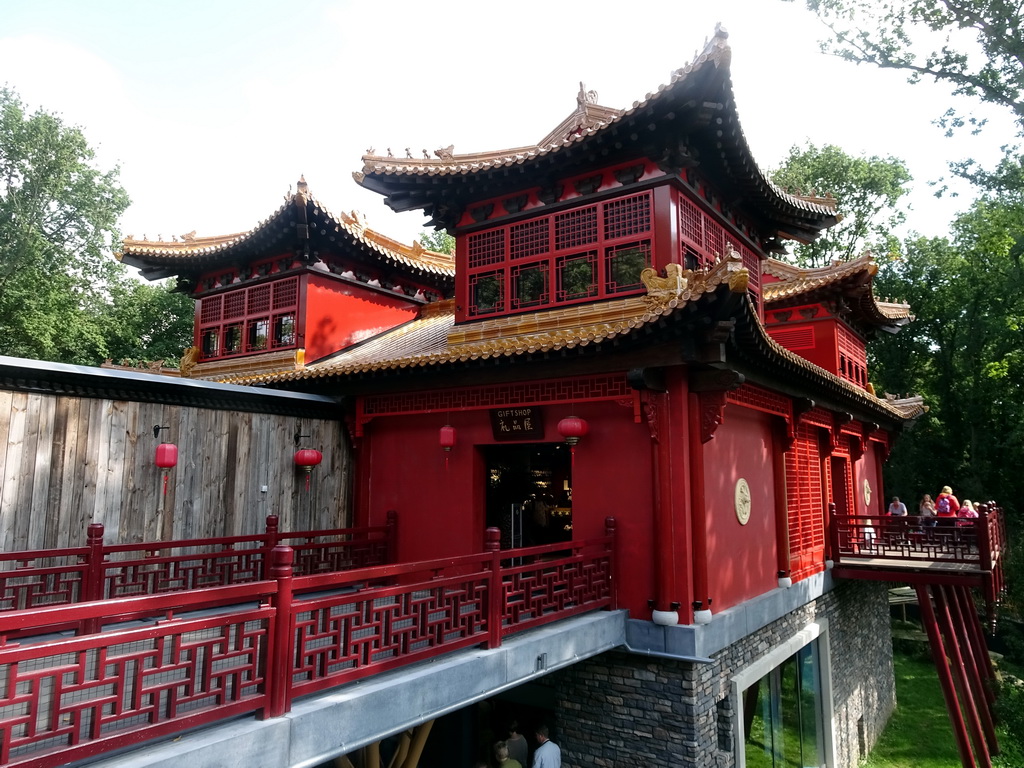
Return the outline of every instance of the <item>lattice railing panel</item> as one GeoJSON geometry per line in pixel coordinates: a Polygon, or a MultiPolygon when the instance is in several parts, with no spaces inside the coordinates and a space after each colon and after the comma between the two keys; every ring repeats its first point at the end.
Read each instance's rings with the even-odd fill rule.
{"type": "Polygon", "coordinates": [[[33,568],[29,573],[20,573],[16,570],[10,571],[0,571],[0,611],[6,611],[77,602],[81,597],[85,566],[80,564],[54,568],[33,568]]]}
{"type": "Polygon", "coordinates": [[[879,559],[921,561],[922,565],[932,562],[939,564],[970,564],[986,569],[990,566],[982,563],[979,548],[979,526],[988,524],[988,520],[976,519],[971,520],[952,518],[938,521],[934,518],[902,517],[874,517],[838,515],[834,519],[836,530],[833,539],[838,541],[839,558],[879,559]]]}
{"type": "Polygon", "coordinates": [[[610,558],[599,557],[595,559],[581,560],[552,564],[540,563],[530,566],[523,566],[503,571],[503,626],[508,630],[521,629],[523,624],[533,623],[551,614],[566,614],[578,609],[589,609],[609,600],[611,587],[610,558]]]}
{"type": "Polygon", "coordinates": [[[62,764],[75,757],[75,748],[102,740],[110,741],[110,748],[134,741],[132,733],[150,729],[188,717],[190,726],[257,709],[263,704],[265,642],[270,622],[265,609],[210,619],[166,622],[144,628],[121,631],[114,638],[109,634],[96,634],[62,642],[58,653],[43,645],[0,649],[0,765],[46,766],[62,764]]]}
{"type": "Polygon", "coordinates": [[[448,579],[412,585],[408,589],[386,588],[316,600],[311,608],[304,602],[297,603],[295,621],[295,662],[292,679],[295,692],[300,693],[338,684],[344,679],[353,679],[424,656],[483,641],[486,630],[488,581],[486,576],[475,575],[464,579],[448,579]]]}
{"type": "Polygon", "coordinates": [[[292,544],[295,554],[294,571],[295,575],[307,575],[326,572],[345,571],[358,568],[363,568],[389,563],[389,542],[385,539],[374,539],[323,544],[319,543],[292,544]]]}
{"type": "Polygon", "coordinates": [[[252,582],[263,578],[264,552],[259,550],[220,553],[190,558],[160,558],[111,564],[106,565],[105,598],[112,598],[148,594],[155,594],[252,582]]]}

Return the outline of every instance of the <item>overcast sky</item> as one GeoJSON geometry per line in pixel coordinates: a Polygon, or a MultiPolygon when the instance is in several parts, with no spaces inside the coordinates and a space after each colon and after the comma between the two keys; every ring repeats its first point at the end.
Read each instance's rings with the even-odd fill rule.
{"type": "Polygon", "coordinates": [[[926,183],[945,175],[947,160],[970,156],[991,160],[1013,134],[1010,119],[995,111],[995,124],[979,138],[946,139],[931,122],[949,106],[948,89],[928,84],[909,86],[900,75],[848,64],[817,52],[824,29],[800,4],[775,0],[535,2],[458,2],[223,0],[0,0],[0,78],[32,106],[41,106],[82,127],[104,166],[116,164],[133,203],[122,219],[123,235],[170,238],[195,229],[200,236],[250,230],[275,210],[301,173],[315,196],[331,211],[362,210],[372,228],[408,243],[426,226],[420,213],[392,214],[379,196],[359,188],[351,177],[367,147],[402,155],[454,144],[456,154],[534,144],[574,109],[580,80],[608,107],[626,107],[668,81],[672,71],[690,62],[720,21],[729,32],[736,101],[745,134],[762,169],[777,167],[794,143],[836,144],[851,153],[905,158],[915,179],[908,224],[925,235],[940,235],[965,199],[935,201],[926,183]]]}

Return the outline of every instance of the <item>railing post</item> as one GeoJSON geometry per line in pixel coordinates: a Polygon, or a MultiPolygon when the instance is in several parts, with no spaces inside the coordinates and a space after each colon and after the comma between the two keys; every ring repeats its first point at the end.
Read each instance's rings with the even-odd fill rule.
{"type": "MultiPolygon", "coordinates": [[[[101,523],[91,523],[87,529],[87,559],[79,596],[80,602],[87,602],[103,600],[105,591],[105,554],[103,549],[104,527],[101,523]]],[[[84,621],[82,628],[84,633],[89,634],[97,633],[100,629],[100,621],[97,617],[84,621]]]]}
{"type": "Polygon", "coordinates": [[[291,617],[293,596],[292,589],[294,551],[291,547],[278,545],[271,551],[270,577],[277,582],[273,639],[267,666],[268,707],[265,711],[267,717],[279,717],[290,710],[290,697],[292,672],[293,638],[291,617]]]}
{"type": "Polygon", "coordinates": [[[610,609],[615,611],[618,607],[617,597],[618,591],[618,579],[616,550],[617,546],[616,529],[617,525],[614,517],[609,516],[605,518],[605,535],[611,539],[608,545],[608,553],[610,561],[609,574],[611,581],[610,588],[611,602],[610,609]]]}
{"type": "Polygon", "coordinates": [[[828,503],[828,511],[830,527],[831,553],[831,558],[834,563],[839,563],[841,551],[840,546],[840,533],[838,523],[837,508],[834,502],[828,503]]]}
{"type": "Polygon", "coordinates": [[[279,516],[272,514],[266,517],[265,524],[265,540],[261,562],[261,569],[260,580],[266,580],[272,578],[269,573],[271,556],[272,551],[277,547],[280,541],[279,516]]]}
{"type": "Polygon", "coordinates": [[[396,510],[388,510],[386,514],[386,548],[385,563],[397,563],[397,536],[398,514],[396,510]]]}
{"type": "Polygon", "coordinates": [[[485,531],[485,552],[490,553],[490,580],[488,596],[488,635],[487,648],[495,648],[501,645],[503,618],[502,604],[503,596],[503,587],[501,573],[500,542],[501,530],[496,527],[488,527],[485,531]]]}

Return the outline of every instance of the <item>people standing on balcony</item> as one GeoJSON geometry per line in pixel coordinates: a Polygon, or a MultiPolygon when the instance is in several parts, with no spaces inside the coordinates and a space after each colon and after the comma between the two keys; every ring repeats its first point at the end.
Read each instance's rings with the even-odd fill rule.
{"type": "Polygon", "coordinates": [[[965,499],[959,510],[957,523],[955,524],[959,527],[968,527],[973,525],[973,519],[979,518],[979,513],[973,504],[969,499],[965,499]]]}
{"type": "Polygon", "coordinates": [[[887,514],[891,516],[907,516],[908,512],[905,504],[901,502],[898,496],[894,496],[887,510],[887,514]]]}
{"type": "Polygon", "coordinates": [[[960,504],[949,485],[943,487],[941,492],[936,498],[936,515],[941,525],[953,525],[960,508],[960,504]]]}
{"type": "Polygon", "coordinates": [[[548,727],[542,724],[537,727],[535,733],[536,739],[539,745],[534,754],[532,768],[561,768],[561,762],[560,749],[555,743],[550,740],[548,727]]]}
{"type": "Polygon", "coordinates": [[[936,522],[936,505],[929,494],[924,494],[919,505],[919,510],[920,522],[922,527],[929,530],[935,526],[936,522]]]}
{"type": "Polygon", "coordinates": [[[522,764],[519,760],[511,758],[508,746],[505,741],[500,741],[495,744],[494,751],[497,764],[499,768],[523,768],[522,764]]]}

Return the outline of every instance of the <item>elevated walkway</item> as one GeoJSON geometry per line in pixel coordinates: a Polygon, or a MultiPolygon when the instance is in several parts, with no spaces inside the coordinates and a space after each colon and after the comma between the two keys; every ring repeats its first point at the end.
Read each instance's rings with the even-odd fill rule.
{"type": "Polygon", "coordinates": [[[88,764],[101,768],[310,768],[389,736],[612,649],[625,643],[626,611],[588,613],[508,637],[501,646],[492,649],[470,648],[382,674],[295,702],[290,713],[262,721],[251,715],[197,730],[88,764]]]}

